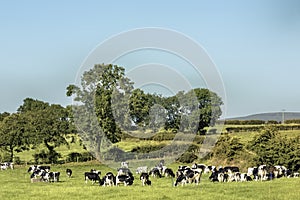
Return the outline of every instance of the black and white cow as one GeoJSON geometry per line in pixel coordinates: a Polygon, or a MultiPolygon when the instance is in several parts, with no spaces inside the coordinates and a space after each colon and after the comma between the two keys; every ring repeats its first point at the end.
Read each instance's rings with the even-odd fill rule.
{"type": "Polygon", "coordinates": [[[48,175],[49,173],[49,177],[48,181],[51,182],[59,182],[60,172],[49,172],[48,175]]]}
{"type": "Polygon", "coordinates": [[[100,183],[100,185],[105,186],[114,186],[116,183],[116,178],[112,172],[108,172],[102,179],[100,183]]]}
{"type": "Polygon", "coordinates": [[[154,177],[158,177],[161,178],[162,176],[160,170],[156,167],[155,167],[151,169],[149,173],[150,175],[154,177]]]}
{"type": "Polygon", "coordinates": [[[249,173],[242,173],[241,176],[241,181],[240,179],[241,182],[252,181],[251,175],[250,177],[248,174],[249,173]]]}
{"type": "Polygon", "coordinates": [[[175,176],[175,175],[172,169],[170,168],[166,168],[164,171],[165,178],[166,177],[170,177],[174,178],[175,176]]]}
{"type": "Polygon", "coordinates": [[[258,167],[249,167],[247,171],[247,176],[251,177],[252,176],[253,176],[253,180],[257,181],[258,179],[258,167]]]}
{"type": "Polygon", "coordinates": [[[140,179],[142,183],[142,186],[149,185],[151,185],[151,181],[149,179],[149,175],[147,173],[143,172],[142,174],[141,172],[140,179]]]}
{"type": "Polygon", "coordinates": [[[100,181],[100,177],[97,173],[89,172],[85,172],[84,174],[85,182],[87,183],[88,180],[92,181],[93,184],[98,181],[99,183],[100,181]]]}
{"type": "Polygon", "coordinates": [[[174,186],[179,186],[177,185],[181,184],[181,186],[186,185],[188,181],[187,182],[187,178],[184,174],[180,174],[177,178],[175,182],[174,181],[174,186]]]}
{"type": "Polygon", "coordinates": [[[174,184],[176,187],[180,182],[183,185],[190,183],[190,184],[195,183],[197,186],[200,182],[200,180],[202,173],[202,171],[199,172],[198,170],[193,170],[188,167],[179,167],[178,171],[176,172],[177,178],[174,184]]]}
{"type": "Polygon", "coordinates": [[[72,170],[70,169],[66,169],[66,173],[69,178],[71,178],[72,174],[72,170]]]}
{"type": "Polygon", "coordinates": [[[134,178],[133,176],[127,175],[117,175],[116,178],[116,186],[119,186],[120,184],[124,184],[124,186],[131,185],[133,184],[134,178]]]}
{"type": "Polygon", "coordinates": [[[5,163],[0,163],[0,169],[3,170],[12,169],[13,171],[14,167],[14,164],[11,162],[3,162],[5,163]]]}

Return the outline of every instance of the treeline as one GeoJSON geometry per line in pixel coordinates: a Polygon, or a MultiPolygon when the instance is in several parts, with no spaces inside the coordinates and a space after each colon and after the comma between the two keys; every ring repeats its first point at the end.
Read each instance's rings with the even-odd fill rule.
{"type": "MultiPolygon", "coordinates": [[[[16,152],[26,151],[32,149],[36,149],[40,146],[44,146],[46,151],[37,153],[33,156],[35,160],[41,160],[48,163],[55,163],[62,156],[54,150],[61,145],[68,145],[67,139],[69,134],[79,134],[82,140],[83,145],[88,145],[87,148],[95,153],[96,158],[100,152],[100,146],[110,145],[119,141],[123,138],[128,137],[128,132],[139,138],[148,138],[148,134],[157,132],[163,130],[170,132],[175,132],[179,131],[183,132],[200,134],[205,132],[205,128],[215,123],[222,113],[220,106],[223,104],[221,98],[215,93],[206,89],[200,88],[192,89],[189,91],[180,91],[174,96],[166,97],[156,94],[148,94],[140,89],[134,89],[132,81],[125,76],[125,69],[115,65],[110,65],[100,64],[83,74],[80,86],[70,85],[67,88],[66,96],[74,96],[74,100],[79,104],[65,107],[57,104],[51,104],[30,98],[26,98],[23,103],[18,109],[16,113],[11,114],[6,112],[0,114],[0,150],[10,153],[10,157],[8,161],[12,161],[16,152]],[[104,145],[103,141],[108,141],[104,145]]],[[[171,139],[174,134],[162,134],[149,138],[155,140],[171,139]]]]}
{"type": "MultiPolygon", "coordinates": [[[[252,126],[237,126],[227,127],[225,128],[226,132],[230,133],[239,132],[258,132],[264,129],[264,126],[260,125],[254,125],[252,126]]],[[[300,130],[300,123],[299,125],[297,124],[276,124],[277,129],[281,131],[294,130],[300,130]]]]}
{"type": "MultiPolygon", "coordinates": [[[[255,125],[272,124],[282,124],[282,123],[275,120],[267,120],[269,121],[261,120],[225,120],[224,124],[227,125],[255,125]]],[[[300,124],[300,119],[288,119],[290,120],[286,120],[285,119],[284,124],[300,124]]]]}

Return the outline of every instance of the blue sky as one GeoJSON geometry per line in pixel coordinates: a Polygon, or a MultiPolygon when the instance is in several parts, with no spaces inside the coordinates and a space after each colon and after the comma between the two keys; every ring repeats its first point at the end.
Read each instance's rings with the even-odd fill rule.
{"type": "Polygon", "coordinates": [[[65,96],[65,88],[70,84],[74,83],[77,71],[85,58],[97,45],[113,35],[136,28],[153,27],[172,29],[187,35],[203,46],[216,65],[222,77],[225,86],[227,98],[227,116],[231,117],[263,112],[285,111],[300,111],[299,103],[300,99],[299,81],[300,67],[300,3],[296,0],[281,1],[277,0],[227,1],[183,1],[178,3],[172,1],[57,1],[0,1],[0,92],[1,96],[0,111],[15,112],[25,98],[29,97],[53,103],[58,103],[64,105],[70,104],[72,100],[65,96]]]}

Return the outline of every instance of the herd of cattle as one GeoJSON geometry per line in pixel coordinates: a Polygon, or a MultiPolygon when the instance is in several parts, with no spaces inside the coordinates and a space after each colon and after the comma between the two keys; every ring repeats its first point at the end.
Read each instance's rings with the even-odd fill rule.
{"type": "MultiPolygon", "coordinates": [[[[141,166],[136,169],[136,174],[138,175],[142,185],[151,185],[150,177],[156,178],[169,177],[175,180],[174,182],[174,186],[190,184],[199,184],[203,173],[204,174],[210,173],[209,180],[213,182],[231,182],[260,181],[271,180],[275,178],[288,177],[286,178],[295,177],[299,177],[299,166],[296,166],[295,171],[292,171],[283,166],[272,166],[260,165],[262,166],[248,168],[247,173],[241,173],[238,167],[234,166],[218,167],[212,166],[208,166],[204,164],[194,164],[191,166],[179,166],[175,174],[172,169],[165,166],[163,160],[149,171],[147,166],[141,166]]],[[[105,175],[101,177],[101,171],[93,169],[84,173],[84,180],[86,183],[90,180],[93,184],[97,182],[100,186],[107,186],[132,185],[134,181],[134,176],[128,166],[128,162],[122,162],[115,176],[114,173],[110,172],[105,173],[105,175]]],[[[27,171],[30,175],[31,182],[58,182],[60,177],[61,172],[50,171],[50,166],[31,165],[27,171]]],[[[13,169],[13,163],[1,163],[1,170],[13,169]]],[[[70,178],[72,175],[72,169],[66,169],[66,175],[70,178]]]]}

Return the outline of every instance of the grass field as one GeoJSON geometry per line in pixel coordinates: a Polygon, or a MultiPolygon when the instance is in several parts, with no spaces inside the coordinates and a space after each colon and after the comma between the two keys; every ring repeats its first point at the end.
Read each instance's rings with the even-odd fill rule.
{"type": "MultiPolygon", "coordinates": [[[[151,178],[152,186],[142,186],[137,174],[133,185],[126,187],[122,186],[116,187],[103,187],[96,184],[92,185],[89,181],[86,185],[84,181],[83,173],[93,168],[101,170],[103,175],[109,171],[117,172],[101,164],[91,163],[56,165],[51,166],[51,171],[60,171],[61,175],[60,182],[56,183],[30,183],[30,174],[27,173],[28,166],[16,166],[16,170],[10,170],[0,171],[0,200],[17,199],[33,200],[48,199],[62,199],[66,200],[83,199],[120,199],[124,200],[143,199],[149,199],[153,200],[160,199],[164,200],[169,199],[193,200],[202,199],[208,200],[213,199],[253,199],[260,200],[258,199],[287,200],[300,199],[300,189],[299,191],[300,178],[284,178],[265,182],[211,183],[208,179],[208,174],[202,176],[201,182],[198,186],[192,185],[173,187],[171,178],[151,178]],[[66,168],[71,168],[73,171],[73,177],[69,179],[65,173],[66,168]]],[[[170,167],[174,170],[177,168],[178,164],[172,164],[170,167]]]]}

